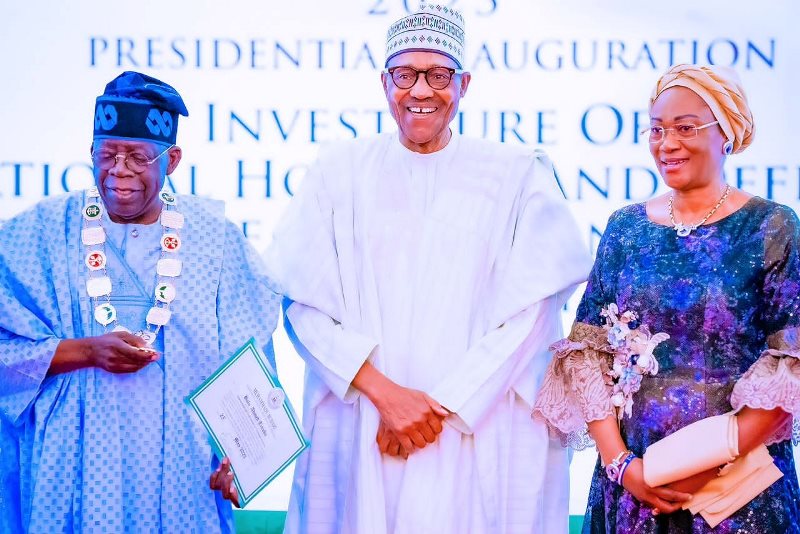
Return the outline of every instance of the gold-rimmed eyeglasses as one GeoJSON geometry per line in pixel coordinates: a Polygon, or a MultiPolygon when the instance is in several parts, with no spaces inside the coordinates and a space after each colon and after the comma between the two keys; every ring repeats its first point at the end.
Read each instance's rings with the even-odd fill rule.
{"type": "Polygon", "coordinates": [[[649,143],[658,143],[665,139],[667,132],[672,132],[679,140],[690,140],[698,137],[698,131],[720,123],[718,121],[714,121],[698,126],[691,124],[677,124],[673,127],[667,128],[657,125],[653,125],[641,131],[640,135],[648,134],[649,143]]]}
{"type": "Polygon", "coordinates": [[[104,171],[108,171],[116,165],[119,158],[122,158],[125,165],[130,171],[137,173],[144,172],[148,167],[154,163],[176,145],[173,144],[151,159],[146,155],[139,152],[123,153],[117,153],[113,151],[104,149],[93,150],[91,155],[94,166],[100,170],[104,171]]]}

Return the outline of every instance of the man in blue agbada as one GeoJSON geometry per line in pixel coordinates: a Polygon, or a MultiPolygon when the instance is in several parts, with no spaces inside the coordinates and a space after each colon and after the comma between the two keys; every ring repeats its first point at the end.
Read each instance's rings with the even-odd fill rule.
{"type": "Polygon", "coordinates": [[[209,488],[208,474],[218,467],[204,429],[191,415],[183,399],[241,345],[253,336],[273,361],[270,341],[280,303],[255,253],[239,230],[225,218],[222,202],[161,191],[166,177],[180,164],[182,152],[175,144],[179,115],[189,115],[179,94],[169,85],[140,73],[125,72],[110,83],[96,102],[92,154],[96,187],[41,202],[0,227],[0,504],[0,532],[231,532],[233,527],[230,503],[209,488]]]}

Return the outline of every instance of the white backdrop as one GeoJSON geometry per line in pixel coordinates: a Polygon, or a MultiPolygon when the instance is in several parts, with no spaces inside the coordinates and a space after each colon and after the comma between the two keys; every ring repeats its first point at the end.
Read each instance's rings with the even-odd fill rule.
{"type": "MultiPolygon", "coordinates": [[[[91,0],[56,2],[1,0],[0,5],[0,219],[6,219],[44,197],[88,186],[91,182],[88,153],[91,140],[94,100],[108,81],[124,70],[140,70],[174,85],[185,98],[191,117],[180,120],[179,139],[185,158],[169,183],[179,192],[211,196],[228,201],[228,213],[261,251],[268,243],[272,229],[322,142],[395,129],[385,104],[378,73],[383,64],[383,40],[387,26],[417,3],[412,0],[293,1],[189,0],[122,2],[91,0]]],[[[635,1],[447,0],[447,4],[463,11],[467,21],[467,66],[474,78],[453,127],[467,134],[516,144],[541,145],[553,158],[563,188],[590,247],[594,248],[610,212],[623,204],[644,200],[662,190],[646,146],[635,134],[647,121],[647,97],[658,75],[674,63],[695,62],[734,66],[742,76],[756,118],[757,132],[750,150],[727,161],[727,181],[754,193],[800,209],[800,159],[797,149],[800,108],[794,90],[800,80],[800,38],[797,31],[800,9],[796,0],[745,2],[713,0],[652,3],[635,1]]],[[[303,366],[282,337],[277,345],[280,376],[299,410],[303,366]]],[[[573,461],[573,513],[582,513],[594,455],[584,452],[573,461]]],[[[260,495],[251,508],[285,509],[289,488],[289,472],[260,495]]],[[[564,316],[571,323],[575,299],[564,316]]]]}

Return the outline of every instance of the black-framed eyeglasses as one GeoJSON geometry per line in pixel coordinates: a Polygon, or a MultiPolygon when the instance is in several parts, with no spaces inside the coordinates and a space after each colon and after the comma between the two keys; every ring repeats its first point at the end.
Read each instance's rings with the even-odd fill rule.
{"type": "Polygon", "coordinates": [[[460,74],[464,72],[463,70],[448,67],[438,66],[430,68],[426,70],[420,70],[407,66],[397,66],[386,69],[385,73],[388,73],[396,87],[400,89],[409,89],[415,85],[420,74],[424,74],[425,80],[432,89],[440,90],[446,88],[455,74],[460,74]]]}
{"type": "Polygon", "coordinates": [[[640,135],[648,134],[649,143],[658,143],[665,139],[667,132],[673,132],[676,137],[681,140],[690,140],[697,137],[699,130],[718,124],[718,120],[698,126],[691,124],[678,124],[670,128],[665,128],[661,126],[653,125],[641,131],[640,135]]]}
{"type": "Polygon", "coordinates": [[[125,153],[117,153],[105,149],[93,150],[91,155],[94,166],[100,170],[107,171],[114,167],[117,163],[118,158],[122,158],[125,165],[130,171],[137,173],[144,172],[148,167],[154,163],[176,145],[172,144],[152,159],[148,158],[148,156],[139,152],[125,153]]]}

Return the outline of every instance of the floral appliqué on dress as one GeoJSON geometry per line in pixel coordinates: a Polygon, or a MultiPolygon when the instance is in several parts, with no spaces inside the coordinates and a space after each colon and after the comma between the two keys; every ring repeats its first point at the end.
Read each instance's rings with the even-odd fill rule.
{"type": "Polygon", "coordinates": [[[632,412],[633,396],[640,389],[642,378],[645,374],[656,375],[659,369],[658,361],[652,353],[656,346],[670,337],[665,333],[651,334],[647,325],[640,324],[638,316],[635,312],[630,310],[620,313],[618,307],[614,302],[601,309],[601,315],[605,320],[604,328],[607,332],[607,339],[613,355],[613,361],[607,374],[611,380],[611,402],[617,409],[617,417],[620,421],[625,413],[629,418],[632,412]]]}

